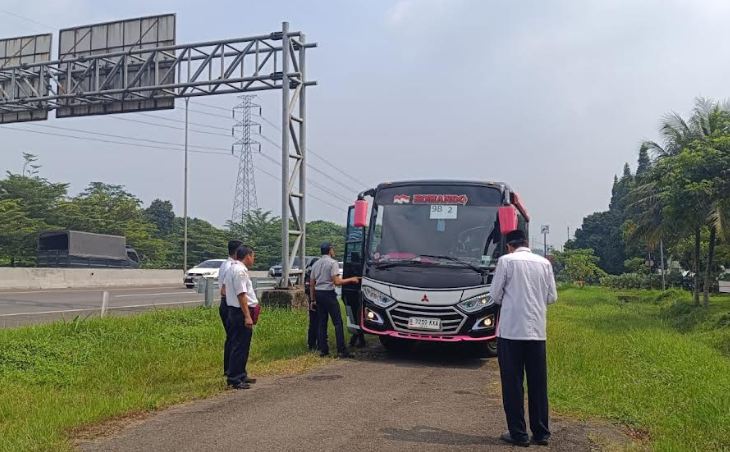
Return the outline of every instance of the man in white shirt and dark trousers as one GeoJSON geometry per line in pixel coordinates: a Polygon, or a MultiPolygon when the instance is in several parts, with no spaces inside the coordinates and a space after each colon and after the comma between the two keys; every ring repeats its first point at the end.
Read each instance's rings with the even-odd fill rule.
{"type": "Polygon", "coordinates": [[[320,356],[329,356],[329,348],[327,335],[328,317],[332,318],[335,330],[337,348],[339,356],[345,358],[350,356],[345,344],[344,330],[338,298],[334,287],[346,284],[356,284],[361,280],[357,277],[342,279],[339,275],[339,263],[334,259],[335,249],[330,243],[326,242],[321,245],[322,257],[313,265],[310,277],[310,299],[316,306],[319,321],[318,344],[320,351],[320,356]]]}
{"type": "Polygon", "coordinates": [[[252,337],[254,321],[254,311],[258,309],[258,301],[248,274],[248,268],[254,264],[255,257],[254,250],[246,245],[243,245],[236,250],[236,260],[227,271],[225,280],[226,300],[228,308],[228,329],[230,336],[230,352],[227,382],[230,387],[236,389],[249,389],[251,383],[255,383],[255,379],[248,377],[246,369],[252,337]]]}
{"type": "Polygon", "coordinates": [[[502,256],[498,261],[491,287],[491,295],[497,304],[502,304],[497,328],[498,344],[498,358],[500,369],[503,403],[509,431],[502,435],[501,439],[512,444],[525,447],[530,445],[524,418],[524,401],[523,378],[527,376],[529,417],[533,443],[547,446],[549,441],[546,347],[546,321],[547,305],[557,301],[557,292],[551,263],[546,259],[530,252],[524,231],[516,230],[508,233],[506,237],[509,254],[502,256]]]}
{"type": "Polygon", "coordinates": [[[228,308],[226,300],[225,281],[226,274],[231,265],[236,262],[236,251],[242,244],[242,242],[238,240],[230,240],[228,243],[228,252],[229,256],[227,260],[223,262],[219,268],[218,276],[221,298],[219,309],[219,314],[225,331],[226,337],[224,345],[224,375],[228,377],[228,371],[230,352],[230,336],[227,323],[228,312],[228,308]]]}

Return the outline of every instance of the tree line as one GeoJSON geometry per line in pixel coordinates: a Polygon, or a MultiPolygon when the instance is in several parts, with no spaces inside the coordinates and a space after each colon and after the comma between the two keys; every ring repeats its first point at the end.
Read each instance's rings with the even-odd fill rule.
{"type": "MultiPolygon", "coordinates": [[[[72,230],[125,236],[128,243],[142,256],[142,268],[183,268],[183,218],[175,215],[171,201],[156,199],[145,207],[140,199],[121,186],[93,181],[78,195],[70,196],[68,192],[69,184],[53,182],[41,177],[36,155],[25,153],[22,173],[8,172],[0,181],[0,266],[32,267],[36,265],[37,240],[40,232],[52,230],[72,230]]],[[[258,210],[250,212],[241,222],[229,222],[221,229],[202,219],[188,218],[188,265],[192,266],[206,259],[226,257],[227,253],[227,241],[235,237],[254,247],[257,252],[256,270],[263,270],[280,261],[281,247],[281,219],[267,211],[258,210]]],[[[341,253],[344,242],[344,227],[328,221],[317,220],[307,223],[308,238],[306,250],[308,255],[318,255],[321,241],[331,241],[341,253]]]]}
{"type": "Polygon", "coordinates": [[[654,273],[660,266],[659,251],[662,246],[667,256],[693,274],[692,286],[695,303],[699,305],[701,293],[705,306],[722,267],[730,267],[730,103],[698,98],[690,116],[686,118],[674,112],[663,117],[660,128],[661,142],[644,141],[639,148],[636,173],[632,173],[630,166],[626,163],[621,177],[614,176],[611,199],[608,210],[594,213],[584,218],[581,228],[577,229],[574,238],[565,244],[565,252],[574,254],[579,250],[593,250],[597,267],[606,274],[637,273],[654,273]]]}

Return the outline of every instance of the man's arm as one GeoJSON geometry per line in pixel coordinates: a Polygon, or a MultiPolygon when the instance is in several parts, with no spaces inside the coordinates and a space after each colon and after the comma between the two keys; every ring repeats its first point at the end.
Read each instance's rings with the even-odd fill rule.
{"type": "Polygon", "coordinates": [[[315,294],[315,292],[316,280],[310,277],[310,302],[312,303],[316,303],[315,294]]]}
{"type": "Polygon", "coordinates": [[[249,310],[247,297],[245,280],[248,276],[242,271],[237,271],[233,278],[234,289],[240,306],[244,316],[244,326],[249,329],[253,327],[253,322],[249,310]]]}
{"type": "Polygon", "coordinates": [[[504,288],[506,280],[506,272],[505,261],[502,259],[498,259],[490,290],[490,294],[492,298],[496,304],[501,305],[504,294],[504,288]]]}
{"type": "Polygon", "coordinates": [[[247,297],[246,292],[243,292],[238,294],[237,298],[242,310],[244,317],[244,323],[245,327],[249,329],[253,327],[253,321],[249,309],[247,297]]]}
{"type": "Polygon", "coordinates": [[[546,299],[547,304],[551,304],[555,302],[558,298],[555,279],[553,270],[552,265],[548,264],[548,269],[547,282],[548,286],[547,297],[547,301],[546,299]]]}
{"type": "Polygon", "coordinates": [[[333,282],[335,286],[339,286],[351,284],[357,284],[359,283],[361,278],[359,277],[352,277],[344,279],[342,279],[338,274],[333,276],[333,282]]]}

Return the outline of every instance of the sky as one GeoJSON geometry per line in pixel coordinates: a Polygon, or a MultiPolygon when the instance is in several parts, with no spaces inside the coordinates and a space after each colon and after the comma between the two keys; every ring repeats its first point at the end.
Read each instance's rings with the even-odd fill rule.
{"type": "MultiPolygon", "coordinates": [[[[178,44],[257,35],[277,30],[285,20],[319,46],[307,55],[309,77],[319,83],[307,93],[309,128],[310,165],[329,175],[308,171],[319,187],[310,186],[308,219],[325,219],[344,224],[348,202],[360,191],[385,181],[428,178],[504,181],[520,193],[530,213],[532,234],[537,236],[542,224],[550,225],[549,243],[559,247],[588,214],[607,208],[613,178],[628,161],[634,170],[641,141],[656,138],[662,115],[674,111],[688,115],[697,96],[724,99],[728,97],[730,1],[722,0],[531,0],[511,1],[471,0],[265,1],[201,1],[0,0],[0,38],[47,32],[73,26],[155,14],[176,13],[178,44]]],[[[171,200],[178,215],[183,211],[183,153],[71,139],[37,132],[72,133],[26,124],[0,127],[0,171],[21,171],[23,151],[39,155],[40,175],[54,181],[69,182],[71,195],[80,192],[91,181],[121,184],[147,204],[156,198],[171,200]]],[[[189,214],[222,226],[231,216],[238,161],[232,156],[191,153],[189,214]]],[[[152,123],[148,125],[106,117],[51,119],[45,125],[77,130],[74,135],[93,137],[78,130],[165,141],[177,148],[183,143],[183,132],[153,124],[180,125],[185,113],[181,100],[176,110],[122,116],[152,123]]],[[[230,150],[231,140],[224,131],[233,125],[228,110],[238,102],[235,94],[190,101],[190,120],[199,129],[217,127],[221,135],[191,133],[190,145],[230,150]]],[[[280,206],[280,184],[275,163],[255,155],[258,206],[276,213],[280,206]]],[[[263,107],[262,136],[278,143],[281,134],[265,121],[280,122],[280,93],[262,92],[256,101],[263,107]]],[[[281,152],[262,137],[262,153],[279,160],[281,152]]]]}

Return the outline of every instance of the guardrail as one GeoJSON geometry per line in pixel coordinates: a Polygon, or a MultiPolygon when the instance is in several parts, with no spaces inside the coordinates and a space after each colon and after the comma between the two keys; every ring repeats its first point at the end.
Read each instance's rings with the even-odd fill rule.
{"type": "MultiPolygon", "coordinates": [[[[219,298],[219,287],[218,280],[214,278],[203,277],[194,280],[194,284],[198,293],[205,294],[204,302],[204,306],[209,307],[213,306],[214,301],[219,298]]],[[[260,299],[263,291],[275,289],[280,279],[268,277],[252,277],[251,279],[253,287],[256,292],[257,297],[260,299]]]]}

